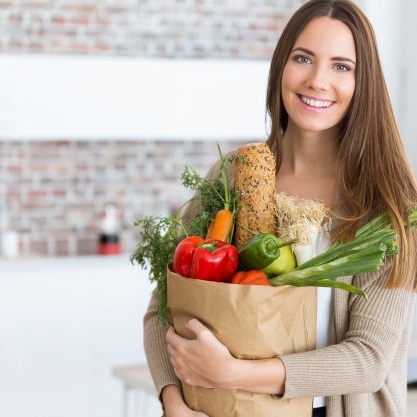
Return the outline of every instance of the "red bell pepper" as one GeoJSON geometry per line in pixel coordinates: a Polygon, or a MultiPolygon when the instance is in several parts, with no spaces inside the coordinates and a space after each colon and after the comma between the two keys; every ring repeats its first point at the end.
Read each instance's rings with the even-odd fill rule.
{"type": "Polygon", "coordinates": [[[254,269],[256,270],[241,271],[237,272],[232,276],[231,283],[233,284],[256,285],[263,285],[272,286],[266,275],[263,271],[254,269]]]}
{"type": "Polygon", "coordinates": [[[184,238],[177,246],[174,253],[173,264],[173,268],[175,272],[185,277],[191,277],[191,271],[193,256],[197,245],[204,243],[204,239],[200,237],[196,236],[189,236],[191,237],[184,238]]]}
{"type": "Polygon", "coordinates": [[[192,236],[182,240],[177,246],[174,253],[173,264],[174,271],[185,277],[218,282],[224,282],[231,278],[237,270],[238,264],[238,251],[236,247],[221,241],[212,239],[206,240],[200,237],[192,236]]]}

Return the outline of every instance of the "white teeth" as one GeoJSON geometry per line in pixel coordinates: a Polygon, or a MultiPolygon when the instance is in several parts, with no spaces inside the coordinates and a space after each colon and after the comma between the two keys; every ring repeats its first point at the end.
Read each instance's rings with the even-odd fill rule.
{"type": "Polygon", "coordinates": [[[310,106],[318,108],[325,108],[329,107],[332,103],[331,101],[323,101],[310,99],[304,96],[300,96],[300,97],[302,101],[310,106]]]}

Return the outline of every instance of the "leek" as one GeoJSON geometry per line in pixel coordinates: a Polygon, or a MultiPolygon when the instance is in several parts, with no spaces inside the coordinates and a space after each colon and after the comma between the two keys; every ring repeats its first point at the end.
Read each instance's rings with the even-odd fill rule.
{"type": "MultiPolygon", "coordinates": [[[[384,213],[372,220],[357,231],[353,240],[347,243],[335,242],[331,247],[321,254],[314,257],[298,266],[293,270],[269,279],[272,285],[277,286],[287,285],[300,286],[330,287],[343,289],[367,299],[366,293],[352,285],[335,280],[340,277],[377,271],[384,263],[385,257],[397,254],[399,250],[394,232],[387,213],[384,213]]],[[[410,211],[407,221],[407,226],[414,229],[417,221],[417,207],[413,207],[410,211]]]]}

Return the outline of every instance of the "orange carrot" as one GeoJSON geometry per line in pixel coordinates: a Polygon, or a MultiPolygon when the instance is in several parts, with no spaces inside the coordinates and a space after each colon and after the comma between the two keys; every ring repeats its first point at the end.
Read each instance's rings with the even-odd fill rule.
{"type": "Polygon", "coordinates": [[[206,241],[208,239],[212,239],[212,233],[215,221],[215,220],[214,218],[211,222],[207,231],[206,237],[206,241]]]}
{"type": "Polygon", "coordinates": [[[217,212],[215,217],[211,222],[206,235],[206,240],[209,239],[219,240],[227,243],[231,243],[234,226],[234,220],[236,209],[235,204],[235,200],[232,196],[232,192],[230,186],[226,164],[229,160],[222,155],[219,144],[218,147],[221,159],[220,174],[218,179],[222,186],[224,192],[222,196],[221,192],[218,193],[223,202],[223,209],[221,209],[217,212]]]}
{"type": "Polygon", "coordinates": [[[210,226],[207,235],[206,239],[213,239],[222,241],[228,243],[233,227],[233,213],[231,210],[223,209],[218,211],[214,220],[210,226]]]}

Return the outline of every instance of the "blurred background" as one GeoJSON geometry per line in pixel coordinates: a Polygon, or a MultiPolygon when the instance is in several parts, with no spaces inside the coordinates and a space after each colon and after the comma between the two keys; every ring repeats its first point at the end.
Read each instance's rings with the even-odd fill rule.
{"type": "MultiPolygon", "coordinates": [[[[269,62],[280,33],[292,12],[306,1],[287,0],[0,0],[0,391],[0,417],[47,416],[107,417],[120,415],[125,404],[121,381],[114,377],[113,369],[120,365],[145,362],[142,344],[142,319],[152,289],[145,272],[128,261],[138,238],[133,222],[147,215],[167,215],[189,198],[180,178],[186,161],[203,175],[217,158],[217,140],[225,152],[250,141],[262,141],[268,136],[264,105],[269,62]]],[[[417,94],[415,42],[417,30],[412,17],[416,15],[417,4],[412,0],[357,0],[375,27],[393,106],[413,169],[417,170],[414,123],[417,111],[411,100],[417,94]]],[[[414,339],[410,356],[410,381],[417,380],[416,348],[414,339]]]]}

